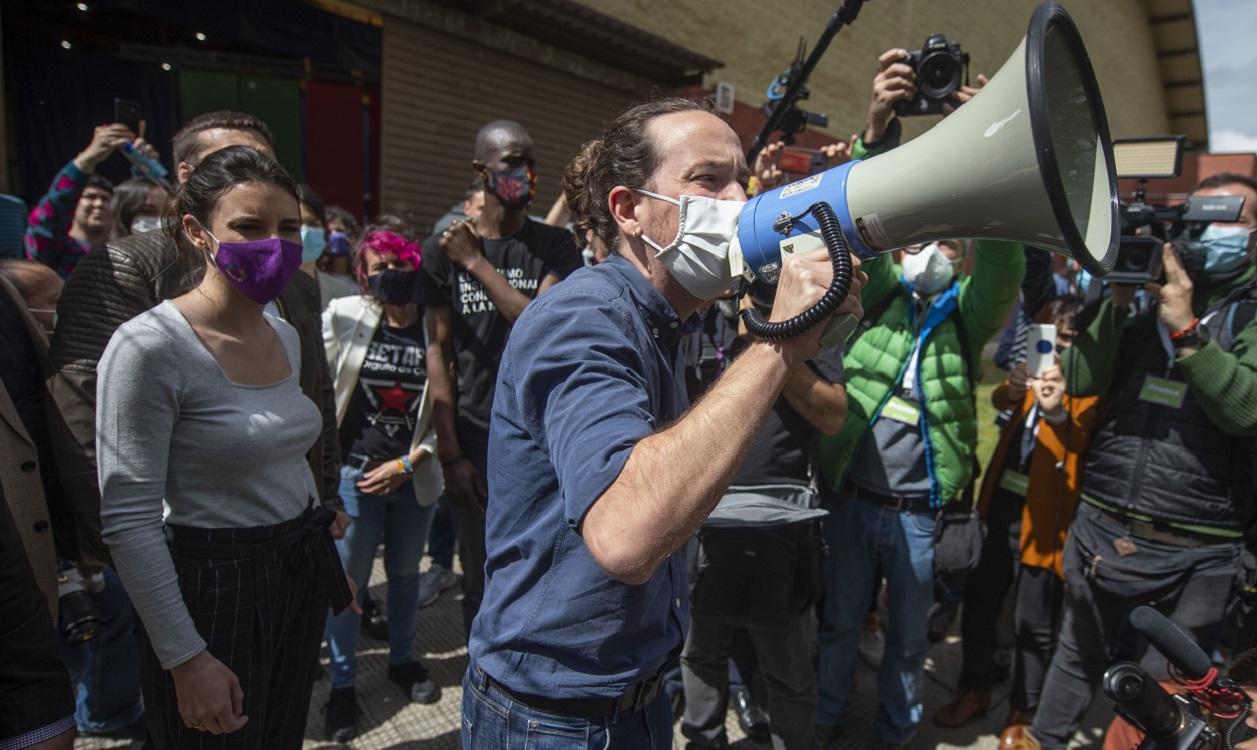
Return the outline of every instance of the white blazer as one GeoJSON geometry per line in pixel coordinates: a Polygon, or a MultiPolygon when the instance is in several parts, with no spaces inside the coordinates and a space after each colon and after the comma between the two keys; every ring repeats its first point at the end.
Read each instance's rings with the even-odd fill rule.
{"type": "MultiPolygon", "coordinates": [[[[383,307],[370,296],[354,295],[331,300],[322,315],[324,343],[331,373],[334,379],[337,427],[341,425],[360,375],[369,345],[381,320],[383,307]]],[[[417,447],[428,454],[426,458],[416,463],[412,479],[416,496],[420,505],[425,507],[434,503],[444,490],[443,475],[437,456],[437,439],[427,385],[425,384],[421,398],[416,427],[411,443],[411,452],[417,447]]]]}

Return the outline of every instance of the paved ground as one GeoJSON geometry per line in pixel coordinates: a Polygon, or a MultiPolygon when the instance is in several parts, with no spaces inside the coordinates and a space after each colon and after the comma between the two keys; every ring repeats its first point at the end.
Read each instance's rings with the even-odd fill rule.
{"type": "MultiPolygon", "coordinates": [[[[399,690],[386,679],[387,645],[364,636],[360,642],[358,696],[363,713],[360,723],[360,735],[351,746],[365,750],[452,750],[458,747],[460,683],[468,658],[463,642],[458,587],[445,592],[435,605],[421,611],[417,653],[442,687],[444,697],[434,706],[422,706],[405,703],[399,690]]],[[[957,730],[941,730],[930,724],[928,716],[952,697],[960,662],[960,640],[953,634],[933,648],[927,662],[926,719],[912,747],[919,749],[997,748],[997,733],[1007,713],[1007,683],[998,686],[991,710],[983,720],[957,730]]],[[[858,672],[849,738],[842,746],[854,750],[872,746],[872,718],[876,709],[876,674],[861,662],[858,672]]],[[[324,679],[315,684],[305,749],[335,747],[323,739],[321,709],[325,702],[329,683],[324,679]]],[[[1107,705],[1096,705],[1073,747],[1099,749],[1102,730],[1112,713],[1107,705]]],[[[763,747],[745,739],[731,713],[728,723],[730,740],[741,750],[763,747]]],[[[372,581],[372,594],[378,602],[386,601],[381,560],[377,559],[372,581]]],[[[90,750],[127,747],[129,743],[79,739],[75,750],[90,750]]],[[[685,747],[678,730],[674,748],[685,747]]]]}

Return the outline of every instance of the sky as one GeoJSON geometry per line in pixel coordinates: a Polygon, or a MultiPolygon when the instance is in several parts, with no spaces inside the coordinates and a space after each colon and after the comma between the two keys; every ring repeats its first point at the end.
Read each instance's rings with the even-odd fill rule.
{"type": "Polygon", "coordinates": [[[1193,0],[1204,71],[1207,116],[1210,133],[1210,150],[1215,153],[1232,152],[1257,152],[1257,0],[1193,0]]]}

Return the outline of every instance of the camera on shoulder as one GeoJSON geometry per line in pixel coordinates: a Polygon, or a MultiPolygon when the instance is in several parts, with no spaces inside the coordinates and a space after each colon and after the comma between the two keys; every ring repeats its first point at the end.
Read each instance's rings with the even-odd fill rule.
{"type": "Polygon", "coordinates": [[[1122,236],[1114,269],[1104,279],[1110,283],[1137,285],[1165,281],[1161,244],[1168,241],[1189,273],[1204,262],[1198,239],[1211,222],[1234,222],[1239,220],[1244,200],[1242,196],[1194,196],[1174,205],[1152,203],[1147,196],[1148,180],[1177,177],[1181,171],[1184,136],[1163,136],[1114,140],[1114,154],[1117,177],[1138,180],[1138,186],[1129,199],[1122,201],[1120,211],[1122,236]]]}
{"type": "Polygon", "coordinates": [[[900,116],[942,114],[944,104],[951,102],[951,95],[968,81],[969,54],[962,49],[960,43],[949,41],[942,33],[929,35],[922,48],[908,52],[908,56],[902,62],[912,67],[916,75],[917,93],[910,101],[896,103],[895,111],[900,116]]]}

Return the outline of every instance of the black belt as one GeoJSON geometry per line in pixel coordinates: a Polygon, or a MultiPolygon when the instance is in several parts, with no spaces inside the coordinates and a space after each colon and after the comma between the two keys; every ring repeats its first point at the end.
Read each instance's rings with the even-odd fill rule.
{"type": "Polygon", "coordinates": [[[634,683],[617,698],[595,698],[559,699],[527,694],[515,691],[496,680],[476,666],[475,671],[482,675],[486,685],[494,687],[514,700],[531,708],[571,717],[589,719],[614,718],[626,713],[635,713],[649,706],[657,697],[663,681],[663,673],[634,683]]]}
{"type": "Polygon", "coordinates": [[[869,490],[853,482],[847,484],[849,495],[858,500],[893,509],[899,512],[924,513],[936,513],[938,509],[931,506],[929,496],[919,496],[915,497],[886,495],[869,490]]]}
{"type": "Polygon", "coordinates": [[[1131,537],[1183,547],[1192,548],[1228,543],[1237,544],[1240,539],[1204,533],[1173,527],[1161,522],[1146,521],[1091,504],[1107,518],[1125,529],[1131,537]]]}

